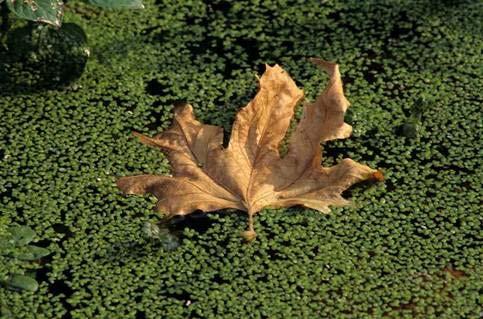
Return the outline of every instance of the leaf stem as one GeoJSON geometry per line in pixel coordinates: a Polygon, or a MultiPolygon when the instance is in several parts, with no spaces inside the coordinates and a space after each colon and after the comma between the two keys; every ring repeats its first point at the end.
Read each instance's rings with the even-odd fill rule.
{"type": "Polygon", "coordinates": [[[253,232],[254,232],[254,224],[253,215],[254,214],[250,213],[248,215],[248,231],[253,232]]]}
{"type": "Polygon", "coordinates": [[[248,230],[245,231],[241,234],[245,241],[248,242],[252,242],[256,237],[256,233],[254,229],[253,213],[249,212],[248,215],[248,230]]]}

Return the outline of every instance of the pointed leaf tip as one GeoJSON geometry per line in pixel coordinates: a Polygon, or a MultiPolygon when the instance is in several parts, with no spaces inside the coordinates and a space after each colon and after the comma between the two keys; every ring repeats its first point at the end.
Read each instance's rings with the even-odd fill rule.
{"type": "Polygon", "coordinates": [[[385,178],[383,172],[380,170],[375,171],[372,175],[372,179],[377,180],[375,181],[381,182],[385,180],[385,178]]]}
{"type": "Polygon", "coordinates": [[[317,58],[311,57],[313,58],[309,58],[309,61],[321,68],[330,74],[333,72],[338,70],[338,64],[334,62],[328,61],[318,58],[317,58]]]}

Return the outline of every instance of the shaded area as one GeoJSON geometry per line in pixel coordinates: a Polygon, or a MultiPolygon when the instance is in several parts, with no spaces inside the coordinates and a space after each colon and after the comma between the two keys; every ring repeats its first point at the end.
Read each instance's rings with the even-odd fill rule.
{"type": "Polygon", "coordinates": [[[47,89],[62,89],[79,78],[82,74],[89,55],[89,50],[87,46],[87,37],[81,27],[72,23],[64,23],[59,30],[46,26],[29,23],[27,26],[10,29],[7,33],[5,46],[0,46],[0,89],[3,94],[30,93],[47,89]]]}

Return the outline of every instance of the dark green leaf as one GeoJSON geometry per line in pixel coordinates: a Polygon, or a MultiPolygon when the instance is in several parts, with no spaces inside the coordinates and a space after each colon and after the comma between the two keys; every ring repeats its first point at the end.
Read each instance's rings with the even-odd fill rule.
{"type": "Polygon", "coordinates": [[[152,239],[156,239],[160,241],[163,247],[168,251],[176,249],[180,245],[179,239],[175,234],[171,233],[167,227],[159,227],[156,223],[146,222],[144,225],[143,229],[146,236],[152,239]]]}
{"type": "MultiPolygon", "coordinates": [[[[45,25],[29,25],[11,30],[7,36],[6,43],[10,54],[9,59],[22,64],[22,72],[27,72],[36,74],[37,78],[35,82],[29,82],[28,87],[54,87],[66,85],[78,78],[82,73],[86,64],[89,54],[86,35],[81,27],[73,23],[63,23],[61,28],[55,29],[45,25]]],[[[10,73],[12,78],[18,78],[18,73],[10,73]]]]}
{"type": "Polygon", "coordinates": [[[403,136],[410,138],[416,138],[418,134],[418,123],[413,121],[407,121],[402,127],[402,132],[403,136]]]}
{"type": "Polygon", "coordinates": [[[89,3],[100,7],[118,9],[142,9],[145,7],[144,6],[141,0],[88,0],[89,3]]]}
{"type": "Polygon", "coordinates": [[[63,14],[63,5],[62,1],[58,0],[31,0],[27,1],[11,0],[6,1],[8,8],[19,17],[23,19],[50,24],[57,27],[60,27],[63,14]]]}
{"type": "Polygon", "coordinates": [[[32,245],[28,245],[25,250],[15,255],[18,259],[27,261],[36,260],[48,255],[50,252],[49,250],[45,248],[32,245]]]}
{"type": "Polygon", "coordinates": [[[15,241],[12,238],[12,236],[1,236],[0,239],[0,255],[5,249],[10,248],[11,248],[15,245],[15,241]]]}
{"type": "Polygon", "coordinates": [[[87,43],[87,37],[83,29],[78,25],[74,23],[65,23],[60,30],[63,38],[64,38],[66,42],[68,41],[73,45],[79,46],[82,45],[86,45],[87,43]]]}
{"type": "MultiPolygon", "coordinates": [[[[4,306],[3,305],[0,309],[0,318],[7,319],[11,319],[15,318],[10,310],[4,306]]],[[[3,0],[0,0],[0,4],[2,1],[3,0]]]]}
{"type": "Polygon", "coordinates": [[[17,290],[23,290],[36,291],[38,288],[38,284],[36,280],[30,277],[23,275],[17,274],[15,274],[11,276],[5,281],[5,283],[9,288],[17,290]]]}
{"type": "Polygon", "coordinates": [[[14,226],[9,228],[9,232],[12,234],[12,238],[16,245],[18,246],[22,246],[27,244],[32,241],[36,234],[34,230],[27,226],[14,226]]]}
{"type": "Polygon", "coordinates": [[[165,236],[161,237],[160,238],[161,243],[164,249],[165,249],[168,251],[174,250],[175,249],[179,247],[180,245],[179,239],[174,235],[172,234],[166,234],[165,236]]]}

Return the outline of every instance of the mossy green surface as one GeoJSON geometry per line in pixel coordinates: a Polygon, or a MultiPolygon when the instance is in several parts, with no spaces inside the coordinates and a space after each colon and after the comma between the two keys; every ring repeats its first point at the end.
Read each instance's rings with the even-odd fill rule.
{"type": "Polygon", "coordinates": [[[478,318],[482,315],[481,291],[483,287],[481,211],[483,70],[481,65],[483,8],[478,1],[387,1],[249,1],[239,2],[203,1],[146,1],[143,11],[106,11],[69,0],[74,11],[67,12],[65,21],[82,25],[88,37],[92,55],[80,80],[61,90],[21,91],[2,86],[0,107],[0,213],[5,219],[34,228],[40,241],[35,244],[53,251],[37,272],[38,292],[13,292],[0,287],[0,306],[5,317],[24,318],[455,318],[478,318]],[[352,104],[346,120],[355,127],[352,138],[328,143],[324,150],[324,165],[331,165],[346,156],[384,171],[384,183],[358,185],[345,194],[356,203],[351,207],[334,209],[329,216],[301,208],[262,211],[255,219],[256,241],[243,245],[240,235],[246,224],[245,214],[228,212],[190,219],[170,225],[179,237],[179,246],[173,249],[145,236],[142,225],[154,218],[152,197],[122,197],[114,183],[117,176],[145,173],[169,173],[169,166],[163,154],[140,144],[129,134],[134,129],[151,135],[169,126],[174,102],[189,101],[202,121],[230,129],[236,111],[253,97],[264,63],[282,65],[312,99],[328,79],[305,60],[312,55],[339,62],[347,96],[352,104]]]}

